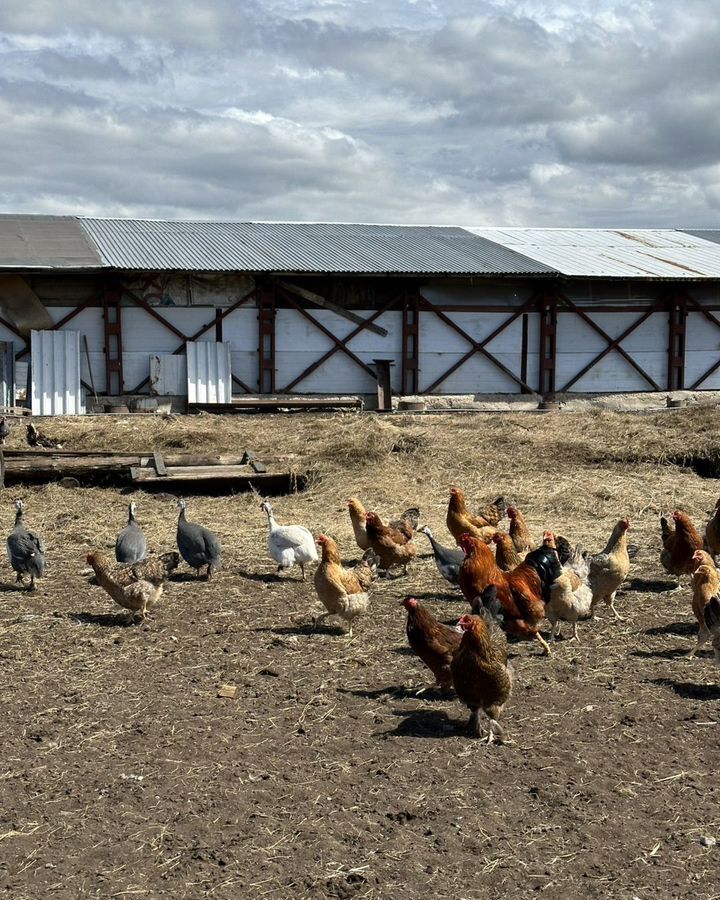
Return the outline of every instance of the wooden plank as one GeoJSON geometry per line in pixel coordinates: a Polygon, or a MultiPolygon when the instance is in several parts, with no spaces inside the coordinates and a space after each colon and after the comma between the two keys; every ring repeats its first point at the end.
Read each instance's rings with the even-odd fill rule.
{"type": "Polygon", "coordinates": [[[384,328],[367,320],[353,312],[337,305],[314,292],[283,280],[279,280],[278,284],[286,290],[316,305],[333,312],[383,337],[388,336],[388,331],[384,328]]]}
{"type": "Polygon", "coordinates": [[[134,482],[167,484],[171,482],[217,480],[229,480],[241,483],[254,484],[275,481],[279,479],[289,479],[291,472],[271,472],[257,473],[249,466],[200,466],[196,467],[168,467],[168,473],[167,477],[158,476],[152,468],[131,467],[130,472],[131,477],[134,482]]]}
{"type": "Polygon", "coordinates": [[[208,405],[200,404],[188,404],[188,411],[211,411],[217,413],[225,413],[240,412],[253,409],[278,409],[282,408],[295,409],[351,409],[361,409],[363,404],[361,398],[338,400],[315,399],[308,397],[299,398],[287,397],[244,398],[234,398],[231,404],[208,405]]]}
{"type": "Polygon", "coordinates": [[[159,476],[167,476],[168,474],[166,466],[161,453],[159,450],[153,450],[153,456],[154,466],[155,470],[159,476]]]}

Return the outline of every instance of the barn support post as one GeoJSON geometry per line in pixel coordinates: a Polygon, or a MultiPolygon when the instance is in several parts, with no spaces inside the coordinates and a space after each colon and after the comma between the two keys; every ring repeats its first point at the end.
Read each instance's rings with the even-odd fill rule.
{"type": "Polygon", "coordinates": [[[257,286],[258,328],[258,363],[259,367],[258,378],[258,386],[260,394],[275,393],[275,377],[276,373],[275,362],[275,331],[276,313],[275,290],[272,285],[262,284],[257,286]]]}
{"type": "Polygon", "coordinates": [[[121,396],[124,391],[122,356],[123,352],[122,339],[121,306],[121,292],[119,286],[111,282],[104,285],[103,298],[104,346],[106,377],[105,392],[107,396],[121,396]]]}
{"type": "Polygon", "coordinates": [[[521,393],[525,394],[530,393],[529,389],[524,385],[527,385],[528,375],[529,335],[529,316],[526,312],[522,317],[521,350],[521,380],[524,384],[521,388],[521,393]]]}
{"type": "Polygon", "coordinates": [[[404,293],[402,304],[402,363],[401,378],[403,395],[418,394],[420,389],[419,382],[419,335],[420,299],[417,293],[404,293]]]}
{"type": "Polygon", "coordinates": [[[669,305],[669,344],[668,348],[667,385],[667,390],[682,390],[684,386],[685,362],[685,347],[687,312],[687,301],[685,295],[679,295],[671,298],[669,305]]]}
{"type": "Polygon", "coordinates": [[[557,297],[552,294],[542,293],[539,299],[540,325],[540,354],[539,393],[543,396],[554,394],[556,387],[557,333],[557,297]]]}

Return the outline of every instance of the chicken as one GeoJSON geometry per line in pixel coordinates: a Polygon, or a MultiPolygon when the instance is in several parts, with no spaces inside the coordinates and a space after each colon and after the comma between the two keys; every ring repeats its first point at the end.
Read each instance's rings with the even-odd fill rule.
{"type": "Polygon", "coordinates": [[[498,567],[504,571],[510,571],[515,568],[522,562],[522,558],[517,551],[510,535],[503,532],[495,532],[491,540],[496,546],[495,556],[498,567]]]}
{"type": "MultiPolygon", "coordinates": [[[[720,592],[720,574],[708,553],[700,550],[695,552],[693,556],[696,568],[692,576],[692,609],[698,623],[699,628],[696,645],[689,651],[688,656],[692,657],[712,636],[706,624],[705,617],[705,608],[714,596],[718,596],[720,592]]],[[[720,642],[716,648],[720,649],[720,642]]]]}
{"type": "Polygon", "coordinates": [[[348,635],[352,637],[353,620],[368,610],[371,587],[377,576],[378,557],[372,549],[368,549],[359,563],[351,571],[342,566],[338,545],[333,539],[321,533],[317,537],[317,542],[321,549],[321,561],[315,572],[314,583],[319,598],[328,611],[316,620],[316,624],[331,616],[337,616],[348,623],[348,635]]]}
{"type": "Polygon", "coordinates": [[[466,533],[489,544],[496,529],[497,523],[492,524],[482,516],[472,516],[467,509],[464,492],[458,488],[451,488],[446,522],[448,529],[459,545],[461,536],[466,533]]]}
{"type": "Polygon", "coordinates": [[[572,639],[580,643],[577,628],[578,619],[589,617],[592,603],[592,591],[587,584],[580,583],[577,588],[573,588],[571,573],[563,569],[563,574],[550,585],[550,600],[546,605],[546,615],[551,625],[550,633],[552,642],[560,633],[560,620],[572,623],[572,639]]]}
{"type": "Polygon", "coordinates": [[[595,609],[601,599],[609,606],[618,620],[622,619],[615,607],[614,602],[617,590],[627,578],[630,567],[630,561],[627,549],[627,532],[630,526],[629,519],[625,517],[617,522],[605,548],[602,552],[591,557],[588,561],[589,570],[588,579],[592,594],[590,617],[594,617],[595,609]]]}
{"type": "Polygon", "coordinates": [[[122,584],[111,572],[110,562],[104,554],[98,551],[88,554],[86,558],[88,563],[94,569],[96,583],[105,590],[118,605],[129,611],[131,621],[142,621],[145,617],[148,608],[158,601],[163,589],[161,584],[154,584],[145,579],[132,580],[127,584],[122,584]]]}
{"type": "Polygon", "coordinates": [[[407,611],[407,620],[406,631],[408,642],[412,650],[433,673],[438,686],[443,690],[449,690],[452,686],[450,667],[452,656],[460,643],[462,636],[460,631],[437,621],[425,606],[413,598],[407,598],[401,602],[407,611]]]}
{"type": "Polygon", "coordinates": [[[493,501],[478,511],[477,516],[485,521],[490,525],[497,527],[506,513],[506,503],[504,497],[500,496],[493,501]]]}
{"type": "Polygon", "coordinates": [[[347,503],[356,542],[360,550],[367,550],[370,546],[366,528],[366,510],[360,501],[356,498],[348,498],[347,503]]]}
{"type": "Polygon", "coordinates": [[[713,557],[717,556],[720,552],[720,498],[716,503],[711,517],[706,524],[704,540],[705,546],[713,557]]]}
{"type": "MultiPolygon", "coordinates": [[[[146,559],[140,562],[130,565],[118,565],[107,569],[107,574],[123,588],[137,581],[146,581],[155,586],[162,586],[179,566],[180,556],[177,551],[169,551],[158,556],[146,559]]],[[[99,584],[95,576],[89,580],[91,584],[99,584]]]]}
{"type": "Polygon", "coordinates": [[[577,590],[582,583],[588,584],[589,567],[587,561],[583,555],[581,546],[577,545],[574,550],[564,553],[564,561],[560,556],[560,552],[558,548],[558,538],[552,531],[545,531],[543,534],[543,546],[549,547],[555,550],[562,565],[564,572],[570,576],[570,583],[573,591],[577,590]]]}
{"type": "Polygon", "coordinates": [[[26,433],[26,440],[29,446],[36,448],[38,447],[54,449],[62,449],[62,445],[56,440],[47,437],[35,427],[32,423],[28,423],[26,433]]]}
{"type": "Polygon", "coordinates": [[[483,711],[489,720],[488,744],[496,739],[501,743],[504,738],[504,730],[498,721],[511,695],[513,676],[512,669],[507,660],[507,640],[495,616],[500,606],[496,599],[489,610],[484,604],[479,606],[479,615],[463,615],[458,623],[463,632],[460,644],[452,656],[450,667],[453,685],[459,698],[471,711],[469,724],[476,737],[481,735],[479,712],[483,711]]]}
{"type": "Polygon", "coordinates": [[[413,542],[399,543],[395,540],[396,534],[395,530],[383,525],[378,516],[372,512],[367,512],[366,517],[366,528],[371,547],[379,558],[379,567],[386,572],[394,567],[403,566],[403,574],[407,574],[408,564],[415,558],[417,551],[416,546],[413,542]]]}
{"type": "Polygon", "coordinates": [[[660,559],[662,566],[668,573],[677,577],[678,583],[676,590],[681,588],[680,580],[682,575],[693,573],[696,564],[693,560],[694,551],[703,549],[703,540],[687,515],[679,510],[675,510],[672,515],[674,530],[670,527],[664,517],[660,517],[663,543],[660,559]]]}
{"type": "Polygon", "coordinates": [[[549,647],[539,631],[539,623],[545,618],[545,603],[549,598],[549,586],[562,572],[556,553],[551,549],[542,547],[531,552],[522,563],[510,572],[504,572],[498,567],[491,551],[481,540],[468,534],[461,537],[461,544],[466,556],[459,574],[459,585],[475,612],[478,607],[478,598],[489,585],[495,585],[505,620],[504,626],[507,633],[522,638],[535,638],[541,645],[545,653],[549,653],[549,647]]]}
{"type": "Polygon", "coordinates": [[[509,530],[509,534],[515,548],[518,553],[523,553],[537,546],[528,529],[523,515],[520,510],[515,507],[511,506],[507,508],[507,514],[510,521],[509,530]]]}
{"type": "MultiPolygon", "coordinates": [[[[393,534],[393,540],[399,544],[407,543],[412,537],[417,528],[420,516],[420,510],[415,506],[404,511],[398,518],[391,520],[388,526],[393,534]]],[[[362,503],[356,498],[349,498],[347,502],[356,542],[360,549],[365,550],[370,547],[370,542],[367,536],[366,519],[367,513],[362,503]]]]}
{"type": "Polygon", "coordinates": [[[720,597],[714,595],[705,606],[704,611],[704,616],[705,626],[712,636],[713,640],[712,644],[715,652],[715,663],[720,665],[720,597]]]}
{"type": "Polygon", "coordinates": [[[10,434],[10,427],[6,420],[5,415],[0,418],[0,446],[4,445],[6,439],[10,434]]]}
{"type": "Polygon", "coordinates": [[[423,526],[418,529],[418,533],[422,533],[427,536],[431,544],[437,569],[442,577],[449,583],[453,585],[457,585],[458,575],[460,567],[464,559],[464,553],[458,549],[445,547],[437,542],[428,526],[423,526]]]}

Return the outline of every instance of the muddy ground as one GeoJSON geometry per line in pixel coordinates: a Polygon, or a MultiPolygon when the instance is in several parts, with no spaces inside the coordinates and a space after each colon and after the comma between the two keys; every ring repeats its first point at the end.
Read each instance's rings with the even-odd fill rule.
{"type": "Polygon", "coordinates": [[[706,426],[709,455],[720,421],[714,412],[653,420],[622,415],[533,417],[440,417],[363,423],[349,416],[239,417],[202,434],[192,420],[133,426],[130,439],[117,422],[74,435],[78,445],[240,446],[251,438],[259,451],[294,450],[319,467],[306,493],[276,499],[276,517],[336,535],[347,558],[355,557],[344,501],[352,492],[386,515],[417,501],[439,540],[450,543],[443,519],[448,486],[460,482],[477,504],[502,492],[523,507],[535,532],[547,525],[600,550],[618,516],[628,514],[640,552],[617,606],[625,618],[581,625],[581,644],[562,640],[547,659],[529,642],[512,645],[517,684],[504,721],[510,743],[487,748],[465,733],[466,712],[455,699],[418,691],[432,679],[406,646],[401,598],[418,596],[446,621],[455,621],[468,606],[440,580],[430,557],[421,558],[407,576],[382,581],[351,642],[334,624],[312,629],[312,616],[320,612],[311,582],[301,583],[298,569],[278,578],[265,550],[266,527],[253,496],[188,497],[188,518],[216,528],[225,545],[225,568],[210,582],[197,582],[184,565],[146,625],[130,627],[101,589],[87,586],[83,555],[94,546],[111,547],[130,495],[154,549],[172,548],[176,513],[171,497],[108,488],[6,488],[0,495],[0,523],[10,531],[14,496],[25,496],[27,523],[43,533],[48,547],[48,574],[34,595],[16,589],[6,560],[0,570],[0,671],[2,675],[3,751],[0,766],[0,888],[16,900],[42,897],[517,898],[537,895],[600,898],[720,897],[720,810],[718,789],[720,674],[709,651],[687,660],[695,633],[687,589],[669,595],[672,582],[659,566],[658,513],[682,504],[701,525],[718,497],[718,483],[672,464],[649,446],[654,441],[676,454],[706,426]],[[217,696],[224,684],[238,687],[235,700],[217,696]]]}

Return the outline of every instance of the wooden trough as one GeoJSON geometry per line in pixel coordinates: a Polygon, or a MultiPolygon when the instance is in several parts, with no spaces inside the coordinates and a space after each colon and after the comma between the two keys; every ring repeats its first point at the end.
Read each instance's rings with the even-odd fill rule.
{"type": "Polygon", "coordinates": [[[33,450],[0,450],[0,475],[2,486],[19,483],[40,483],[72,477],[81,483],[105,483],[117,481],[150,488],[160,486],[170,490],[176,485],[180,488],[192,483],[226,484],[240,490],[255,488],[261,491],[286,491],[303,486],[307,474],[294,470],[294,455],[258,457],[249,450],[237,455],[219,454],[163,454],[158,451],[146,454],[109,451],[33,450]]]}

